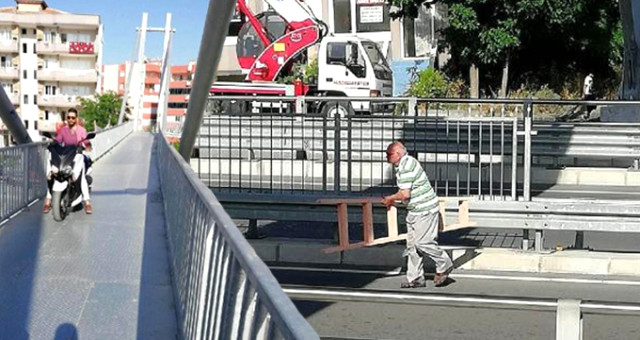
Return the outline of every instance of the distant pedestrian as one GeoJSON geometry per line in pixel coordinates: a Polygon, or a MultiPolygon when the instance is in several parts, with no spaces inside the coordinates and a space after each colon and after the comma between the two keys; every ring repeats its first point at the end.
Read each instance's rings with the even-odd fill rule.
{"type": "MultiPolygon", "coordinates": [[[[593,92],[594,74],[590,73],[585,77],[583,85],[583,100],[592,101],[590,100],[595,100],[595,96],[593,92]]],[[[595,109],[595,106],[591,105],[586,105],[587,115],[594,109],[595,109]]]]}
{"type": "Polygon", "coordinates": [[[400,142],[394,142],[389,145],[386,151],[387,162],[393,164],[397,181],[398,190],[395,194],[383,197],[383,203],[389,208],[397,201],[408,202],[407,207],[408,213],[406,218],[407,230],[407,247],[404,255],[408,258],[406,275],[407,281],[401,284],[401,288],[409,288],[426,287],[426,282],[424,277],[423,254],[428,256],[436,263],[436,273],[434,277],[434,283],[436,287],[443,285],[446,281],[453,267],[452,261],[445,251],[439,247],[437,240],[439,225],[439,202],[426,174],[418,160],[408,154],[404,145],[400,142]]]}

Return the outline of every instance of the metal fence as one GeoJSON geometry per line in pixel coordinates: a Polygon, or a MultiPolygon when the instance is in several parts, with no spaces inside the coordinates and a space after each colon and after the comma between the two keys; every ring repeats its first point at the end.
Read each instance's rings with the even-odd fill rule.
{"type": "Polygon", "coordinates": [[[267,267],[256,254],[211,192],[197,177],[172,146],[167,143],[162,135],[158,135],[157,146],[161,184],[163,194],[174,287],[180,327],[183,339],[320,339],[285,294],[267,267]]]}
{"type": "MultiPolygon", "coordinates": [[[[527,171],[523,166],[527,159],[527,135],[519,136],[527,131],[527,121],[508,116],[506,109],[491,117],[480,117],[471,112],[465,115],[454,115],[438,111],[428,116],[398,114],[362,115],[353,111],[341,112],[344,101],[335,101],[335,98],[307,100],[310,104],[296,102],[299,98],[285,98],[261,97],[248,100],[244,97],[214,97],[210,102],[209,110],[226,110],[224,115],[212,113],[205,116],[196,145],[196,154],[191,164],[204,182],[218,192],[243,192],[280,195],[286,194],[341,195],[385,192],[395,187],[392,168],[385,160],[385,150],[388,144],[396,140],[403,140],[409,153],[421,161],[439,194],[446,196],[473,195],[492,200],[516,200],[518,195],[528,196],[527,171]],[[297,114],[299,109],[308,110],[311,105],[320,113],[297,114]],[[336,106],[335,113],[326,108],[336,106]]],[[[406,104],[401,101],[395,106],[406,111],[406,104]]],[[[377,100],[382,107],[391,103],[377,100]]],[[[516,111],[512,106],[522,103],[504,105],[516,111]]]]}
{"type": "Polygon", "coordinates": [[[640,305],[629,303],[615,303],[591,301],[583,301],[575,299],[565,299],[533,298],[527,299],[516,297],[490,297],[474,295],[457,294],[453,295],[439,294],[411,294],[361,289],[357,290],[333,289],[296,288],[285,288],[285,290],[293,299],[329,302],[342,302],[346,301],[359,302],[368,302],[406,304],[429,306],[472,307],[477,309],[490,308],[513,308],[540,311],[555,311],[555,340],[582,340],[584,335],[583,318],[583,313],[599,314],[638,315],[640,311],[640,305]]]}
{"type": "Polygon", "coordinates": [[[95,161],[103,156],[121,141],[126,137],[133,132],[133,122],[128,122],[123,124],[98,132],[96,136],[92,141],[92,159],[95,161]]]}
{"type": "MultiPolygon", "coordinates": [[[[45,143],[33,143],[3,148],[0,148],[0,221],[3,221],[37,199],[44,196],[46,192],[46,186],[45,167],[48,155],[45,143]]],[[[92,143],[93,147],[92,156],[94,160],[98,159],[131,133],[131,123],[127,123],[98,133],[92,143]]]]}
{"type": "MultiPolygon", "coordinates": [[[[386,98],[354,98],[326,97],[322,98],[288,97],[234,97],[212,96],[196,144],[192,165],[203,181],[217,192],[271,195],[343,195],[385,192],[394,186],[392,168],[385,161],[385,147],[394,140],[404,141],[410,153],[421,161],[434,186],[442,196],[473,196],[483,200],[531,200],[532,178],[548,181],[539,170],[550,168],[556,169],[568,166],[629,168],[638,169],[640,154],[640,124],[604,123],[570,123],[533,120],[538,113],[548,119],[547,113],[578,108],[585,102],[559,101],[386,98]],[[373,112],[362,114],[364,103],[366,108],[387,107],[386,113],[373,112]],[[532,176],[535,171],[542,176],[532,176]]],[[[630,102],[601,102],[611,106],[628,106],[630,102]]]]}
{"type": "Polygon", "coordinates": [[[33,143],[29,144],[10,147],[0,149],[0,221],[3,221],[30,203],[44,195],[46,191],[45,166],[45,160],[46,148],[43,143],[33,143]]]}

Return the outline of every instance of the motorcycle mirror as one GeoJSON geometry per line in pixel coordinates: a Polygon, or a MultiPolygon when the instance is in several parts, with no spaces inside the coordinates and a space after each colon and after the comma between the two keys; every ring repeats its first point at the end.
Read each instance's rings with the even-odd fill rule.
{"type": "Polygon", "coordinates": [[[86,139],[93,139],[96,135],[96,134],[92,132],[88,134],[86,139]]]}
{"type": "Polygon", "coordinates": [[[45,137],[52,139],[53,139],[52,134],[51,136],[50,132],[41,132],[41,134],[45,137]]]}

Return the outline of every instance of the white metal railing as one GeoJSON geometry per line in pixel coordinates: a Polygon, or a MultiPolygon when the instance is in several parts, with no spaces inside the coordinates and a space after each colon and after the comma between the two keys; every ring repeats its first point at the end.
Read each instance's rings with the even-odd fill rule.
{"type": "Polygon", "coordinates": [[[286,295],[267,267],[257,255],[209,189],[202,183],[184,160],[162,134],[157,134],[157,151],[162,190],[174,288],[181,337],[187,339],[320,339],[317,334],[306,321],[286,295]]]}
{"type": "Polygon", "coordinates": [[[96,136],[92,142],[92,159],[95,161],[99,159],[127,136],[132,133],[133,129],[133,122],[128,122],[121,125],[117,126],[98,132],[96,136]]]}
{"type": "Polygon", "coordinates": [[[342,302],[346,301],[372,303],[428,305],[483,308],[510,308],[540,310],[555,310],[556,314],[555,333],[555,340],[583,340],[583,311],[587,310],[592,313],[612,312],[640,314],[640,305],[628,303],[612,303],[583,301],[576,299],[523,298],[519,297],[499,297],[457,294],[417,294],[361,289],[356,290],[304,288],[293,287],[283,289],[293,299],[327,302],[342,302]]]}
{"type": "MultiPolygon", "coordinates": [[[[46,143],[33,143],[22,145],[0,148],[0,221],[3,221],[40,197],[44,196],[46,189],[45,164],[47,157],[46,143]]],[[[132,122],[121,125],[98,133],[92,143],[93,147],[92,156],[94,161],[101,157],[132,132],[132,122]]]]}

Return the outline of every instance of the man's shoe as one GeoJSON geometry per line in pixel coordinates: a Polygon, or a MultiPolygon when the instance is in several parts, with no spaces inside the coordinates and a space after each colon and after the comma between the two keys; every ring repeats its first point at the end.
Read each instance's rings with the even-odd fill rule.
{"type": "Polygon", "coordinates": [[[426,281],[424,280],[417,279],[410,282],[405,282],[401,283],[401,288],[417,288],[426,287],[426,281]]]}
{"type": "Polygon", "coordinates": [[[447,280],[449,275],[453,269],[453,266],[451,267],[442,273],[436,273],[434,276],[434,283],[435,287],[439,287],[443,285],[447,280]]]}
{"type": "Polygon", "coordinates": [[[86,214],[92,214],[92,208],[91,203],[87,201],[86,203],[85,201],[85,206],[84,204],[86,214]]]}
{"type": "Polygon", "coordinates": [[[44,206],[43,207],[43,213],[45,214],[49,213],[49,212],[51,209],[51,203],[49,202],[45,202],[44,206]]]}

